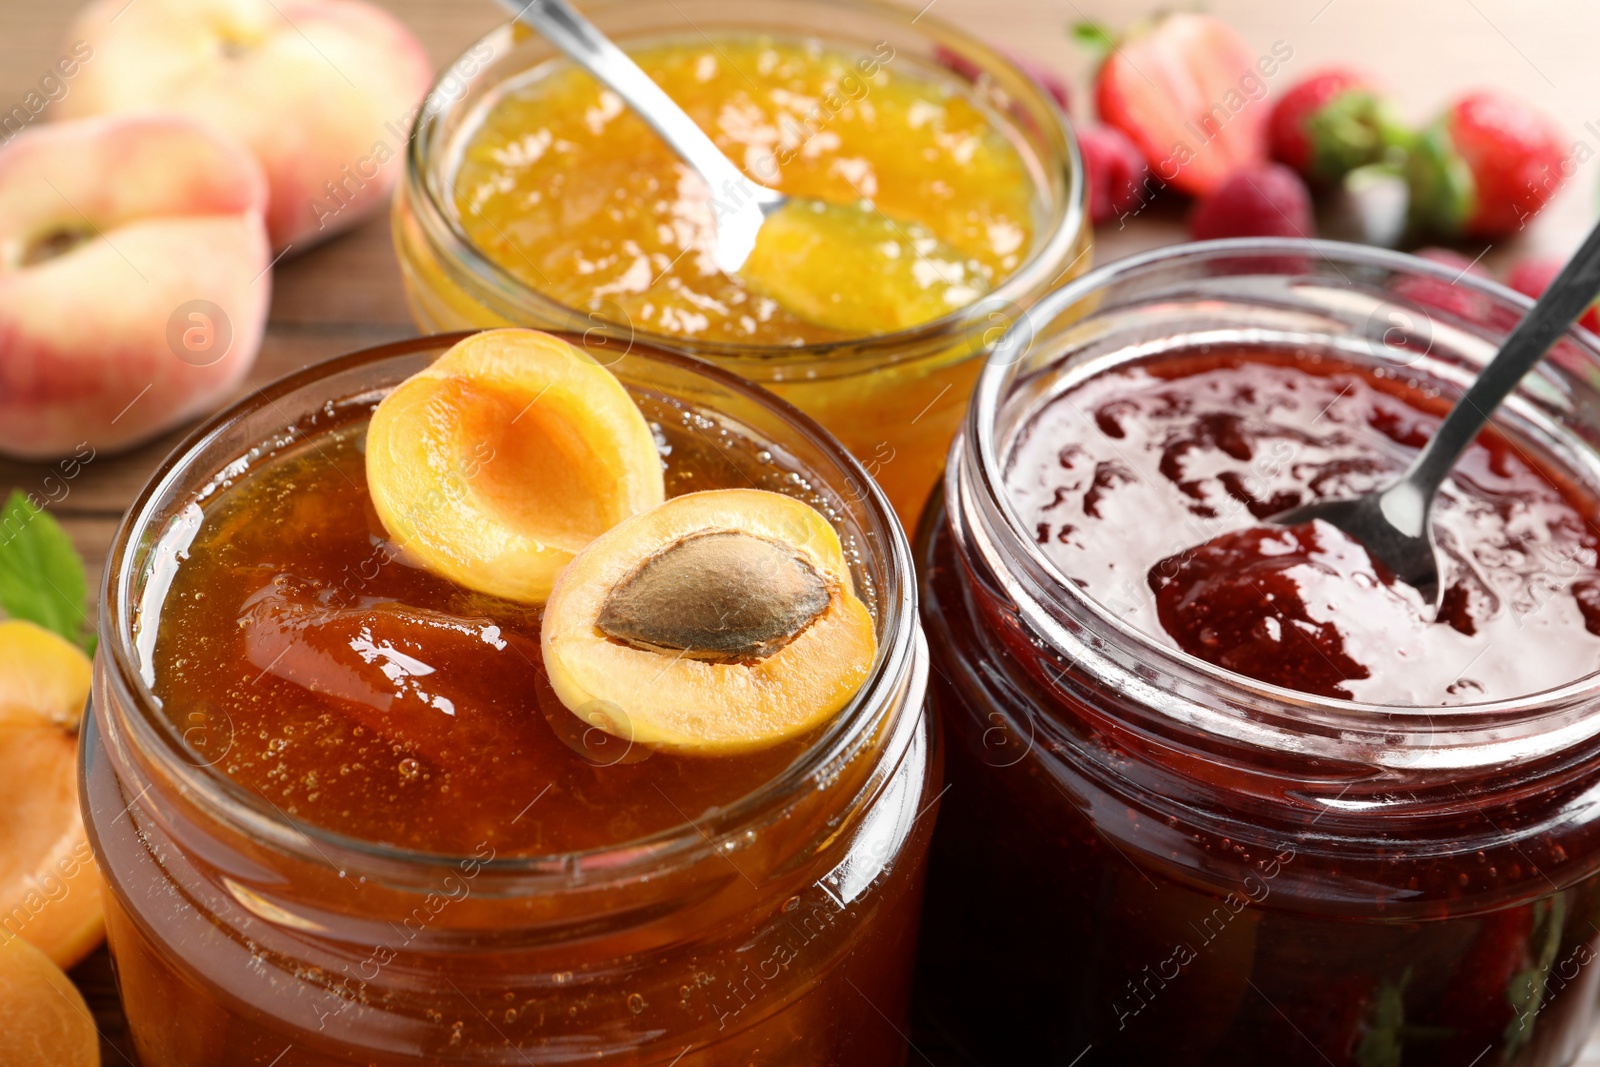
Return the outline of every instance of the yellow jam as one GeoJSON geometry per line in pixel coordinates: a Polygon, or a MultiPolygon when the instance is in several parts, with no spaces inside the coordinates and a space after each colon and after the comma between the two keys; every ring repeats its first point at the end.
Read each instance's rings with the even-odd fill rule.
{"type": "Polygon", "coordinates": [[[646,332],[743,345],[801,345],[885,333],[956,312],[995,286],[1027,258],[1037,191],[1021,153],[955,82],[920,76],[886,44],[859,58],[810,44],[741,37],[657,45],[632,53],[641,66],[751,178],[789,195],[862,208],[861,262],[884,261],[893,299],[851,306],[850,271],[832,257],[793,256],[794,270],[807,273],[780,286],[755,286],[719,270],[711,259],[714,217],[705,186],[621,100],[584,73],[566,66],[510,89],[492,103],[464,148],[451,193],[465,233],[482,252],[532,288],[568,307],[596,311],[646,332]],[[838,315],[771,298],[793,287],[846,309],[838,315]],[[891,265],[891,243],[914,254],[891,265]],[[899,240],[884,240],[886,226],[899,240]]]}

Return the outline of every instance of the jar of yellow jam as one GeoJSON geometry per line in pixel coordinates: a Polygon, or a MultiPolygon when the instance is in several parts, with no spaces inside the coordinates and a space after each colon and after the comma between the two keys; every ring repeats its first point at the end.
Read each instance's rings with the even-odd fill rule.
{"type": "MultiPolygon", "coordinates": [[[[907,523],[914,523],[936,478],[985,352],[1021,309],[1089,264],[1083,176],[1075,143],[1057,106],[1029,78],[989,48],[911,8],[856,0],[600,0],[584,12],[623,46],[752,179],[791,196],[858,208],[878,225],[862,228],[863,256],[884,255],[876,236],[889,224],[916,260],[900,276],[917,316],[856,317],[850,328],[820,323],[717,268],[711,256],[716,210],[704,185],[622,101],[527,30],[508,24],[483,39],[447,70],[419,116],[395,210],[394,233],[412,315],[427,332],[515,324],[567,330],[613,346],[642,343],[703,357],[778,393],[821,421],[861,459],[907,523]]],[[[849,284],[825,269],[807,289],[849,284]]]]}

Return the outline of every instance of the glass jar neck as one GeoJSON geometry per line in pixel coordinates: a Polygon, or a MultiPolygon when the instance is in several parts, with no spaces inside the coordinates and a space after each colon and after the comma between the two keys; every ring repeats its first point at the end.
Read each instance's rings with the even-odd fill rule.
{"type": "MultiPolygon", "coordinates": [[[[784,448],[815,475],[813,486],[847,542],[859,549],[857,584],[869,593],[879,625],[879,657],[858,696],[795,763],[750,794],[671,830],[589,851],[533,856],[501,856],[488,843],[468,855],[446,856],[355,839],[295,819],[273,803],[228,778],[162,710],[147,676],[150,628],[170,574],[203,518],[198,503],[274,448],[289,447],[346,403],[371,403],[460,339],[449,336],[400,343],[325,363],[271,385],[196,431],[162,466],[133,506],[113,542],[103,588],[101,650],[94,694],[98,737],[132,818],[150,834],[215,869],[217,884],[280,886],[283,895],[262,905],[274,915],[302,912],[309,903],[347,916],[372,910],[373,892],[411,897],[437,893],[444,879],[471,869],[475,899],[561,901],[560,924],[577,926],[649,905],[667,907],[729,871],[730,856],[749,856],[738,866],[753,877],[837,840],[841,828],[860,823],[887,777],[906,759],[919,731],[928,662],[916,616],[916,590],[908,545],[879,491],[847,496],[838,485],[871,485],[863,470],[815,425],[771,395],[687,357],[635,349],[611,368],[632,388],[688,394],[784,448]]],[[[529,922],[538,923],[541,905],[530,905],[529,922]]]]}
{"type": "MultiPolygon", "coordinates": [[[[1442,318],[1428,344],[1458,347],[1466,379],[1497,347],[1499,335],[1520,316],[1519,297],[1401,255],[1324,242],[1320,265],[1300,242],[1232,241],[1163,250],[1103,268],[1054,293],[1026,315],[1001,342],[981,376],[965,430],[953,448],[946,478],[947,530],[982,602],[1012,619],[1032,640],[1039,662],[1025,665],[1053,689],[1098,705],[1119,727],[1211,752],[1218,759],[1248,765],[1317,760],[1376,768],[1386,776],[1422,780],[1532,763],[1595,745],[1600,736],[1600,685],[1594,675],[1550,691],[1512,700],[1438,708],[1375,705],[1317,697],[1255,682],[1155,641],[1097,603],[1049,563],[1009,500],[1004,465],[1011,443],[1062,366],[1076,360],[1096,369],[1178,347],[1245,329],[1310,342],[1318,329],[1355,332],[1336,313],[1320,307],[1295,316],[1272,304],[1301,281],[1352,290],[1351,276],[1364,276],[1386,304],[1392,281],[1417,276],[1480,289],[1495,304],[1487,337],[1447,334],[1442,318]],[[1207,287],[1213,279],[1231,284],[1240,310],[1238,322],[1207,287]],[[1166,316],[1191,335],[1176,341],[1147,332],[1166,316]],[[1256,300],[1264,310],[1247,322],[1256,300]]],[[[1582,360],[1595,364],[1597,354],[1585,343],[1582,360]]],[[[1560,379],[1567,371],[1547,367],[1543,373],[1560,379]]],[[[1539,395],[1543,382],[1523,387],[1539,395]]]]}

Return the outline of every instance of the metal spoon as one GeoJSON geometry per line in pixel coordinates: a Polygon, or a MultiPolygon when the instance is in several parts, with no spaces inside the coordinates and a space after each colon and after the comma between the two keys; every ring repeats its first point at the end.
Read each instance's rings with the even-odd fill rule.
{"type": "Polygon", "coordinates": [[[712,259],[725,274],[738,274],[749,288],[810,322],[855,336],[918,326],[975,300],[990,288],[990,280],[981,268],[920,225],[888,217],[865,199],[856,204],[840,204],[807,198],[791,198],[749,179],[635,62],[563,0],[497,0],[622,99],[702,178],[710,191],[715,230],[712,259]],[[764,224],[770,242],[752,259],[764,224]]]}
{"type": "Polygon", "coordinates": [[[1270,517],[1269,523],[1294,525],[1322,519],[1359,541],[1378,560],[1437,606],[1440,592],[1438,567],[1430,522],[1431,506],[1442,481],[1500,404],[1600,293],[1600,229],[1598,225],[1456,404],[1405,473],[1387,488],[1352,499],[1315,501],[1270,517]]]}
{"type": "Polygon", "coordinates": [[[711,192],[717,234],[713,258],[719,268],[729,274],[738,272],[748,258],[765,217],[785,207],[788,197],[751,180],[726,157],[706,133],[621,49],[563,0],[497,0],[515,18],[533,28],[604,85],[619,95],[704,181],[711,192]]]}

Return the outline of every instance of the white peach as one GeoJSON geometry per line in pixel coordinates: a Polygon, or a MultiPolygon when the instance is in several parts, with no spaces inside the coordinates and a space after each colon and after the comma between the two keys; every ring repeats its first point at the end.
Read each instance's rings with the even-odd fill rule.
{"type": "Polygon", "coordinates": [[[241,138],[257,156],[266,172],[271,200],[266,223],[274,248],[302,250],[382,207],[403,166],[406,129],[431,80],[431,64],[416,37],[387,12],[357,0],[113,0],[94,0],[79,13],[68,39],[86,41],[94,52],[55,111],[63,117],[162,110],[188,115],[241,138]]]}
{"type": "Polygon", "coordinates": [[[263,334],[270,295],[270,254],[263,220],[268,193],[259,166],[243,146],[176,115],[97,119],[31,128],[0,150],[0,452],[36,460],[70,453],[81,441],[106,452],[142,442],[210,408],[238,385],[253,364],[263,334]]]}

